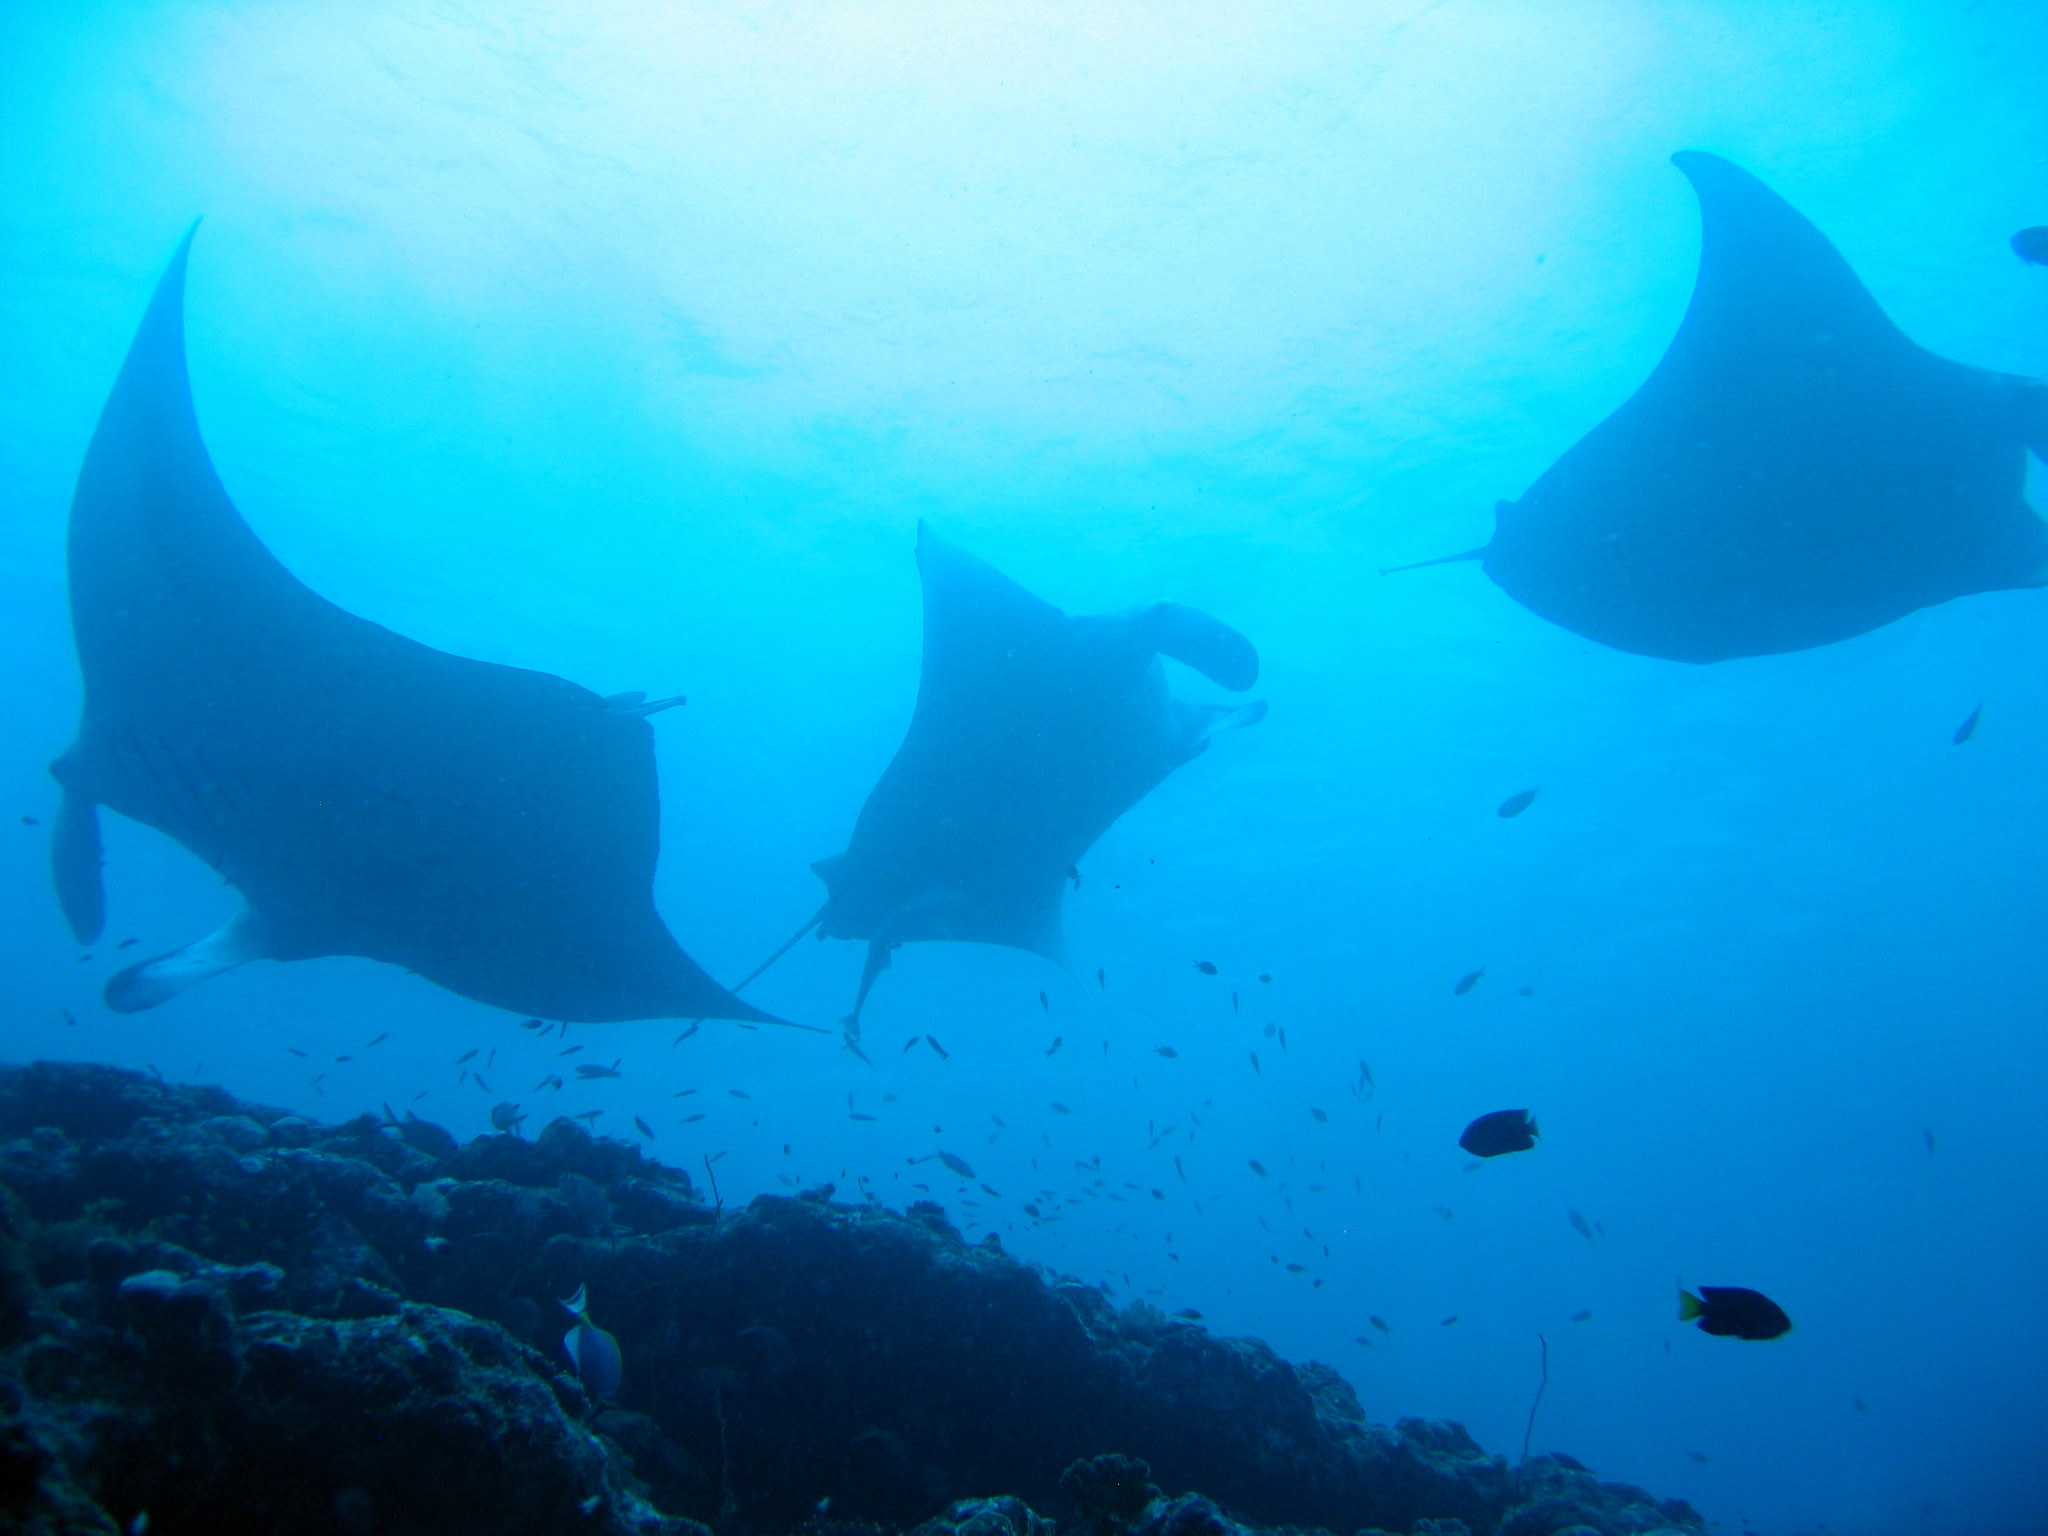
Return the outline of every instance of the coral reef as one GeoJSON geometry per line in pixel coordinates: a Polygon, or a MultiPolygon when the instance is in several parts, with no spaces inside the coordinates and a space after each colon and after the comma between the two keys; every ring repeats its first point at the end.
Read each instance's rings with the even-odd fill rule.
{"type": "Polygon", "coordinates": [[[1702,1529],[1696,1513],[1549,1456],[1514,1469],[1449,1423],[1371,1424],[1334,1370],[1282,1361],[1255,1339],[1228,1339],[1013,1260],[992,1241],[968,1245],[929,1203],[903,1214],[834,1202],[830,1188],[715,1211],[683,1173],[559,1119],[531,1140],[496,1134],[461,1144],[431,1125],[365,1116],[336,1127],[113,1068],[41,1063],[0,1070],[0,1524],[35,1532],[193,1531],[701,1533],[700,1520],[721,1532],[949,1536],[1217,1536],[1256,1527],[1478,1536],[1619,1536],[1702,1529]],[[582,1285],[625,1356],[618,1401],[594,1402],[568,1369],[560,1301],[582,1285]]]}

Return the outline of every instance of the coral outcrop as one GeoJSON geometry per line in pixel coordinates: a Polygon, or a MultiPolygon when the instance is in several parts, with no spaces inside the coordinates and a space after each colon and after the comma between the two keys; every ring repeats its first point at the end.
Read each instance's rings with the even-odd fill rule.
{"type": "Polygon", "coordinates": [[[1514,1469],[1451,1424],[1371,1424],[1334,1370],[1282,1361],[1255,1339],[1222,1339],[1142,1305],[1118,1311],[1101,1291],[964,1242],[933,1205],[903,1213],[833,1201],[829,1188],[722,1212],[702,1202],[687,1175],[560,1119],[530,1140],[498,1134],[460,1145],[438,1127],[366,1116],[336,1127],[113,1068],[41,1063],[0,1070],[0,1523],[35,1532],[575,1532],[603,1536],[805,1532],[807,1536],[1054,1536],[1222,1536],[1254,1526],[1477,1536],[1617,1536],[1702,1530],[1695,1512],[1550,1457],[1514,1469]],[[559,1301],[582,1285],[625,1356],[617,1401],[593,1402],[567,1368],[559,1301]]]}

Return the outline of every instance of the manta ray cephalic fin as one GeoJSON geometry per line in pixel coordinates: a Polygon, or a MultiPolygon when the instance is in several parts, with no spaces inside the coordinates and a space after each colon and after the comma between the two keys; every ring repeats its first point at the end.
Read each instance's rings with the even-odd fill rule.
{"type": "Polygon", "coordinates": [[[197,984],[255,959],[273,958],[269,939],[260,919],[245,905],[219,929],[181,948],[131,965],[108,980],[103,994],[108,1007],[118,1013],[133,1013],[153,1008],[197,984]]]}
{"type": "Polygon", "coordinates": [[[105,928],[105,899],[102,875],[103,853],[97,803],[68,789],[63,795],[52,829],[50,855],[52,876],[62,911],[75,939],[82,945],[91,945],[105,928]]]}

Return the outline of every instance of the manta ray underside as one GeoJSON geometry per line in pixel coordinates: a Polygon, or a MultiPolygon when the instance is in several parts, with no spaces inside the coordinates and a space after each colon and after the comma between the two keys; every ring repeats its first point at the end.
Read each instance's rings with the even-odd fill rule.
{"type": "Polygon", "coordinates": [[[69,527],[70,591],[85,703],[76,741],[51,767],[63,790],[52,851],[53,875],[69,924],[88,943],[104,923],[97,808],[103,805],[166,833],[220,872],[246,904],[218,933],[118,973],[105,989],[110,1007],[138,1011],[247,959],[355,955],[398,964],[471,999],[547,1018],[587,1022],[682,1015],[766,1020],[707,977],[676,944],[652,905],[659,821],[650,706],[637,694],[607,700],[551,675],[446,655],[342,611],[300,584],[259,542],[225,494],[201,438],[187,380],[182,315],[189,233],[162,278],[108,400],[80,471],[69,527]]]}
{"type": "Polygon", "coordinates": [[[1061,901],[1083,855],[1111,825],[1172,771],[1201,753],[1217,729],[1255,723],[1266,711],[1262,702],[1234,708],[1193,706],[1172,696],[1159,655],[1173,657],[1234,692],[1257,681],[1258,657],[1245,637],[1205,613],[1165,602],[1127,614],[1071,618],[994,569],[920,528],[916,554],[923,587],[924,642],[920,689],[907,736],[860,811],[847,851],[813,865],[830,894],[813,924],[821,936],[867,941],[868,955],[854,1009],[843,1023],[853,1040],[867,993],[897,945],[927,939],[1004,945],[1062,960],[1061,901]]]}
{"type": "Polygon", "coordinates": [[[1470,554],[1507,593],[1550,621],[1621,650],[1695,663],[1810,648],[1862,634],[1924,607],[1978,592],[2048,585],[2048,529],[2025,501],[2026,450],[2048,455],[2048,389],[2036,381],[1970,368],[1925,351],[1896,329],[1829,241],[1797,211],[1749,174],[1713,155],[1689,150],[1673,157],[1700,199],[1703,241],[1692,302],[1662,361],[1632,397],[1571,448],[1516,502],[1499,503],[1494,540],[1470,554]]]}

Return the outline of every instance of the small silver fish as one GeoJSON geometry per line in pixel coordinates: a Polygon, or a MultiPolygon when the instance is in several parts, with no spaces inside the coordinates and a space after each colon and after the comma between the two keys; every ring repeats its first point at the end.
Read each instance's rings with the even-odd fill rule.
{"type": "Polygon", "coordinates": [[[972,1180],[976,1177],[973,1169],[965,1160],[951,1153],[942,1151],[936,1154],[941,1163],[959,1177],[972,1180]]]}
{"type": "Polygon", "coordinates": [[[576,1321],[563,1338],[565,1350],[585,1387],[595,1398],[606,1399],[616,1397],[622,1378],[622,1357],[616,1338],[591,1322],[587,1314],[586,1288],[580,1284],[577,1293],[560,1303],[576,1321]]]}
{"type": "Polygon", "coordinates": [[[575,1068],[576,1075],[582,1080],[611,1079],[621,1078],[620,1063],[616,1061],[609,1066],[594,1063],[578,1064],[575,1068]]]}

